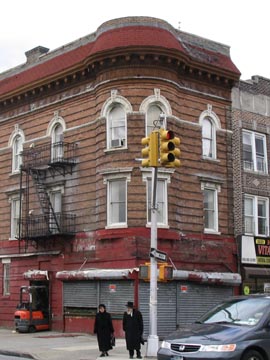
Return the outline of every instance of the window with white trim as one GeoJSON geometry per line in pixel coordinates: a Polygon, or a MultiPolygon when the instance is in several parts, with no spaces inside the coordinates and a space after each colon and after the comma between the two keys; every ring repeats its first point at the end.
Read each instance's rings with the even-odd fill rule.
{"type": "MultiPolygon", "coordinates": [[[[166,228],[169,226],[168,223],[168,185],[171,180],[171,176],[175,170],[173,169],[160,169],[158,173],[156,194],[157,198],[156,200],[157,208],[157,226],[160,227],[166,228]]],[[[147,211],[146,216],[147,222],[147,226],[151,226],[152,204],[152,177],[153,175],[152,170],[143,168],[142,172],[143,180],[146,184],[146,207],[147,211]]]]}
{"type": "Polygon", "coordinates": [[[121,179],[113,179],[108,181],[107,189],[108,193],[108,226],[112,226],[125,225],[127,224],[127,182],[125,178],[121,179]]]}
{"type": "Polygon", "coordinates": [[[10,295],[10,259],[2,259],[3,269],[3,288],[2,290],[3,296],[7,296],[10,295]]]}
{"type": "Polygon", "coordinates": [[[220,190],[220,186],[216,184],[208,183],[202,183],[203,199],[204,222],[204,232],[218,232],[219,225],[218,222],[218,193],[220,190]]]}
{"type": "Polygon", "coordinates": [[[127,178],[112,178],[107,180],[107,227],[120,227],[127,226],[127,178]]]}
{"type": "Polygon", "coordinates": [[[63,139],[63,128],[61,124],[57,122],[53,129],[52,133],[51,146],[51,158],[53,162],[55,162],[62,161],[64,156],[63,139]]]}
{"type": "Polygon", "coordinates": [[[244,170],[256,171],[263,173],[268,173],[267,164],[267,156],[266,137],[264,134],[260,134],[255,132],[243,130],[242,134],[243,148],[243,166],[244,170]]]}
{"type": "Polygon", "coordinates": [[[160,114],[164,112],[163,111],[161,107],[159,105],[155,104],[151,104],[147,109],[146,120],[146,135],[148,136],[154,129],[158,125],[157,122],[160,118],[160,114]]]}
{"type": "Polygon", "coordinates": [[[126,145],[126,112],[124,108],[121,104],[114,104],[110,109],[107,116],[107,140],[108,138],[107,147],[110,148],[114,148],[125,147],[126,145]]]}
{"type": "Polygon", "coordinates": [[[52,207],[54,211],[54,215],[50,209],[50,221],[49,225],[52,232],[53,233],[58,233],[59,231],[57,224],[59,225],[60,229],[61,229],[62,209],[62,193],[63,189],[61,187],[57,187],[55,188],[49,189],[49,196],[52,207]]]}
{"type": "Polygon", "coordinates": [[[23,149],[23,140],[21,136],[19,135],[18,135],[13,139],[12,150],[12,172],[17,172],[20,170],[20,166],[22,163],[22,157],[21,153],[23,149]]]}
{"type": "Polygon", "coordinates": [[[244,195],[244,208],[245,230],[245,234],[260,236],[269,236],[269,199],[262,197],[250,195],[244,195]]]}
{"type": "MultiPolygon", "coordinates": [[[[156,196],[157,196],[156,202],[157,204],[157,225],[161,227],[164,226],[168,226],[167,202],[167,180],[165,179],[158,179],[157,182],[156,196]]],[[[147,225],[151,224],[152,202],[152,179],[148,177],[147,182],[147,225]]]]}
{"type": "Polygon", "coordinates": [[[20,208],[20,195],[18,194],[11,197],[10,196],[11,212],[11,222],[10,237],[11,241],[13,239],[17,239],[19,236],[19,228],[20,208]]]}
{"type": "Polygon", "coordinates": [[[202,121],[202,153],[203,157],[214,159],[216,158],[216,131],[215,126],[211,118],[209,117],[204,117],[202,121]]]}

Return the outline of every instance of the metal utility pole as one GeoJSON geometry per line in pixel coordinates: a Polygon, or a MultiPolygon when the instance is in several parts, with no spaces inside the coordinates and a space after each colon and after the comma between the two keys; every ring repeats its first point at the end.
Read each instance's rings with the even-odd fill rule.
{"type": "MultiPolygon", "coordinates": [[[[158,167],[179,167],[181,161],[177,159],[180,155],[180,151],[177,147],[180,143],[180,139],[175,137],[173,131],[160,128],[161,129],[152,131],[150,135],[144,138],[142,138],[141,143],[145,147],[141,151],[143,158],[141,163],[142,167],[152,167],[152,179],[151,214],[151,238],[150,261],[150,323],[149,334],[147,342],[146,357],[156,357],[159,346],[159,339],[157,335],[157,258],[164,260],[166,259],[166,254],[158,251],[157,246],[157,187],[158,167]]],[[[166,126],[166,121],[161,125],[166,126]]],[[[160,118],[160,123],[163,122],[160,118]]]]}
{"type": "MultiPolygon", "coordinates": [[[[148,338],[147,342],[146,357],[156,357],[159,346],[159,339],[157,335],[157,261],[156,257],[151,257],[150,260],[150,329],[148,338]]],[[[157,178],[158,168],[153,166],[152,171],[152,182],[151,221],[151,248],[157,249],[157,199],[156,195],[157,191],[157,178]]]]}

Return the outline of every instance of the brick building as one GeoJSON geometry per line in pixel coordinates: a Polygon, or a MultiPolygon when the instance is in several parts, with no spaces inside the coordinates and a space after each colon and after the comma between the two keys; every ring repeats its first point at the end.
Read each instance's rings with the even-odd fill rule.
{"type": "Polygon", "coordinates": [[[270,254],[269,247],[270,243],[269,234],[269,201],[270,191],[268,158],[269,160],[269,147],[270,93],[270,80],[259,76],[253,76],[251,80],[245,81],[240,81],[238,85],[233,89],[232,96],[233,111],[234,161],[234,182],[235,234],[238,240],[240,270],[243,278],[243,290],[246,292],[260,292],[269,291],[270,277],[270,272],[269,268],[270,260],[270,254]]]}
{"type": "Polygon", "coordinates": [[[121,320],[126,300],[134,300],[144,314],[146,335],[148,330],[149,296],[149,283],[138,279],[138,265],[149,262],[151,213],[150,209],[151,170],[141,166],[141,139],[161,124],[158,120],[165,118],[166,126],[181,138],[181,168],[158,168],[158,249],[165,252],[174,268],[172,281],[158,283],[158,333],[162,336],[184,323],[191,321],[220,299],[235,292],[241,281],[237,266],[237,248],[234,236],[232,164],[231,89],[239,79],[240,73],[231,60],[228,46],[175,29],[163,20],[144,17],[131,17],[108,21],[101,25],[96,32],[53,51],[41,46],[26,52],[27,62],[0,75],[0,150],[1,164],[0,168],[1,268],[2,293],[0,305],[0,324],[12,327],[14,310],[18,301],[20,286],[31,284],[46,285],[49,292],[49,309],[52,328],[58,330],[92,332],[94,315],[99,302],[105,303],[113,318],[118,336],[122,335],[121,320]]]}

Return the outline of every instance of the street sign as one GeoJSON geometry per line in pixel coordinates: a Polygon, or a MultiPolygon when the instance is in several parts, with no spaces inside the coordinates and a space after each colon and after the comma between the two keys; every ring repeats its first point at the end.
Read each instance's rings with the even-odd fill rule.
{"type": "Polygon", "coordinates": [[[167,254],[164,252],[158,250],[154,248],[151,248],[150,255],[150,257],[154,257],[159,260],[162,261],[166,262],[167,260],[167,254]]]}

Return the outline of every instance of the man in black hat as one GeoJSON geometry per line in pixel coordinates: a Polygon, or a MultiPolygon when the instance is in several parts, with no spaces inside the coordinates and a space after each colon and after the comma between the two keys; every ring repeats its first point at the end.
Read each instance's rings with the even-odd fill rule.
{"type": "Polygon", "coordinates": [[[129,358],[133,360],[134,352],[135,350],[138,359],[142,359],[141,352],[141,346],[143,330],[143,319],[142,315],[140,311],[135,309],[132,302],[128,301],[126,305],[127,309],[123,316],[123,329],[125,332],[126,346],[129,353],[129,358]]]}

